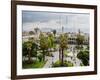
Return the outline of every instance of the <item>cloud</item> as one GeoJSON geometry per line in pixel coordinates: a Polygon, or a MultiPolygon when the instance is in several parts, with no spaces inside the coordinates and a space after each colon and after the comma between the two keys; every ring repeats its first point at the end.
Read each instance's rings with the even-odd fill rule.
{"type": "Polygon", "coordinates": [[[69,13],[53,13],[39,12],[24,12],[23,15],[23,19],[26,19],[26,21],[22,23],[23,25],[23,31],[27,31],[34,30],[35,27],[37,27],[41,29],[41,30],[46,29],[44,30],[51,29],[55,29],[59,31],[61,30],[62,26],[63,26],[65,31],[68,31],[68,29],[70,33],[70,31],[74,32],[72,31],[77,31],[79,29],[84,32],[89,33],[90,25],[89,14],[83,14],[69,13]]]}

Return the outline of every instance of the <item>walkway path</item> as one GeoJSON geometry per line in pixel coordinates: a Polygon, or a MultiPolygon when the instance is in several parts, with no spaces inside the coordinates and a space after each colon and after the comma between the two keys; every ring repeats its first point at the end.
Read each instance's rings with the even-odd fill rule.
{"type": "Polygon", "coordinates": [[[48,68],[51,67],[52,63],[52,57],[50,57],[46,56],[46,61],[47,59],[46,65],[45,63],[44,68],[48,68]]]}
{"type": "Polygon", "coordinates": [[[52,63],[55,63],[58,59],[59,61],[59,52],[57,51],[52,53],[53,55],[53,57],[46,56],[46,61],[47,59],[46,65],[45,63],[44,68],[47,68],[52,67],[52,63]]]}
{"type": "MultiPolygon", "coordinates": [[[[70,55],[68,56],[70,57],[64,57],[64,60],[71,61],[74,65],[75,66],[80,66],[81,62],[82,64],[81,59],[80,61],[77,57],[77,51],[73,51],[74,49],[73,48],[76,46],[72,46],[72,49],[71,51],[70,49],[68,50],[70,55]]],[[[44,64],[44,68],[47,68],[52,67],[52,63],[54,63],[59,60],[59,51],[55,51],[57,52],[52,52],[53,56],[53,57],[46,56],[47,61],[45,65],[44,64]]]]}

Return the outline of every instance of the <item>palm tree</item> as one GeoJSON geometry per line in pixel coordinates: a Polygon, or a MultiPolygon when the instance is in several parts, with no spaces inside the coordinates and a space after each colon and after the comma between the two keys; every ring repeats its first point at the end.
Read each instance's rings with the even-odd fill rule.
{"type": "Polygon", "coordinates": [[[42,33],[41,32],[39,37],[40,41],[40,47],[42,51],[43,55],[43,61],[45,61],[45,58],[46,52],[48,49],[48,38],[42,33]]]}
{"type": "Polygon", "coordinates": [[[51,34],[49,34],[48,37],[48,46],[50,49],[51,51],[51,48],[55,47],[54,46],[54,36],[51,34]]]}
{"type": "Polygon", "coordinates": [[[23,42],[22,45],[22,56],[24,62],[25,60],[25,56],[26,58],[28,54],[26,53],[28,53],[27,48],[26,42],[23,42]]]}
{"type": "Polygon", "coordinates": [[[37,60],[38,58],[37,54],[38,56],[38,50],[39,48],[37,43],[35,42],[33,42],[32,45],[32,56],[36,57],[37,60]]]}
{"type": "MultiPolygon", "coordinates": [[[[60,52],[62,55],[61,60],[61,64],[63,67],[64,59],[64,49],[68,48],[67,47],[68,42],[67,35],[65,34],[61,34],[59,38],[59,45],[61,46],[59,46],[61,50],[61,52],[60,52]]],[[[60,55],[60,54],[59,54],[59,55],[60,55]]]]}
{"type": "Polygon", "coordinates": [[[31,53],[32,43],[33,42],[30,41],[26,42],[26,43],[28,54],[28,61],[30,64],[31,60],[31,53]]]}
{"type": "Polygon", "coordinates": [[[81,47],[82,49],[83,45],[82,47],[84,40],[84,36],[79,33],[78,35],[77,33],[77,39],[76,39],[78,47],[80,48],[81,47]]]}

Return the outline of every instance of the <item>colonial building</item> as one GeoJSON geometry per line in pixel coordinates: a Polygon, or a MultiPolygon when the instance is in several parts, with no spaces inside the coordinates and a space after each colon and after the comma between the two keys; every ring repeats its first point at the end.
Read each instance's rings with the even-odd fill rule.
{"type": "MultiPolygon", "coordinates": [[[[68,44],[77,44],[77,37],[78,33],[68,33],[68,44]]],[[[83,43],[84,45],[88,45],[89,43],[89,34],[87,33],[79,33],[84,36],[84,40],[83,43]]]]}
{"type": "MultiPolygon", "coordinates": [[[[68,36],[68,44],[71,45],[76,45],[77,43],[77,35],[79,34],[83,36],[84,36],[84,40],[83,44],[85,45],[89,45],[89,34],[88,33],[84,33],[79,30],[77,31],[79,32],[66,32],[66,33],[68,36]]],[[[30,32],[24,32],[22,37],[23,41],[24,43],[24,41],[28,41],[30,39],[28,38],[33,38],[37,40],[39,40],[39,36],[41,32],[41,30],[37,28],[34,30],[33,29],[34,34],[29,35],[31,34],[27,34],[30,32]]],[[[55,42],[58,43],[59,41],[59,35],[61,35],[63,33],[61,32],[57,33],[56,32],[55,38],[55,42]]],[[[45,36],[50,35],[48,34],[53,34],[53,32],[42,32],[45,36]]]]}

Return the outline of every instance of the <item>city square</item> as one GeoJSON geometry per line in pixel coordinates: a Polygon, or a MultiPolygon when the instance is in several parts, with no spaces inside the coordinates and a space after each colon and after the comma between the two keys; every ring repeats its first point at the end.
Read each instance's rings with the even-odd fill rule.
{"type": "MultiPolygon", "coordinates": [[[[24,69],[33,68],[45,68],[62,67],[70,67],[85,66],[89,66],[89,34],[87,26],[90,24],[85,24],[88,16],[86,15],[88,14],[69,14],[69,13],[66,15],[62,13],[59,13],[60,14],[62,14],[59,16],[58,13],[56,13],[52,14],[54,13],[48,14],[52,17],[54,17],[56,14],[57,19],[51,18],[50,19],[51,20],[50,22],[49,19],[49,16],[47,20],[47,15],[46,18],[44,14],[43,18],[43,22],[41,21],[42,19],[38,19],[40,20],[41,23],[37,22],[38,23],[34,23],[35,21],[31,24],[33,25],[27,24],[26,27],[24,23],[23,25],[22,40],[22,66],[24,69]],[[81,16],[79,17],[84,19],[78,23],[73,22],[74,19],[74,22],[76,18],[78,17],[81,16]],[[73,21],[68,25],[72,28],[68,29],[67,28],[67,27],[68,21],[73,21]],[[79,25],[78,28],[73,29],[74,26],[75,28],[75,25],[79,25]],[[69,17],[71,16],[75,16],[75,18],[69,17]],[[81,24],[83,26],[82,27],[83,29],[80,28],[81,24]],[[86,25],[86,29],[84,28],[83,27],[86,25]],[[48,22],[46,23],[45,23],[46,21],[45,20],[49,21],[48,22]],[[50,27],[54,25],[56,27],[50,27]],[[85,15],[86,19],[82,17],[84,17],[85,15]],[[24,29],[26,28],[27,30],[24,29]],[[42,27],[43,25],[43,29],[42,27]],[[71,18],[73,19],[70,19],[71,18]],[[46,26],[48,27],[45,27],[46,26]]],[[[24,20],[24,15],[23,18],[24,20]]],[[[38,13],[39,15],[39,12],[38,13]]],[[[42,12],[41,13],[42,15],[42,12]]]]}

